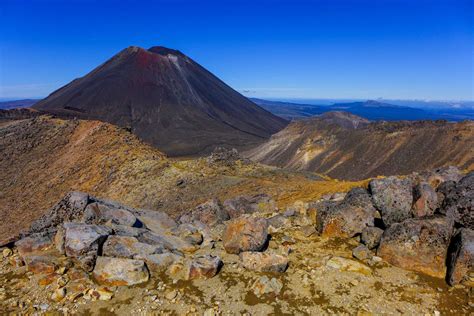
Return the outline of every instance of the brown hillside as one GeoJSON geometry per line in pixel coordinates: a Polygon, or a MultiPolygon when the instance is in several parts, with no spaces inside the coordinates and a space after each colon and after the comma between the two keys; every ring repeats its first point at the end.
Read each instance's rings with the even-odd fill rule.
{"type": "Polygon", "coordinates": [[[130,206],[164,211],[174,216],[215,196],[222,199],[242,194],[268,193],[282,206],[290,204],[297,200],[313,200],[327,193],[343,191],[360,183],[325,181],[315,175],[290,172],[256,164],[244,164],[239,162],[229,166],[208,164],[205,159],[187,160],[171,160],[152,147],[144,144],[128,131],[106,123],[95,121],[53,119],[44,115],[36,118],[9,122],[0,124],[0,217],[9,219],[0,223],[0,240],[19,232],[25,228],[68,192],[72,190],[84,191],[99,197],[116,200],[130,206]]]}
{"type": "Polygon", "coordinates": [[[272,136],[270,140],[247,153],[251,159],[267,164],[298,170],[305,170],[325,174],[331,177],[341,179],[361,179],[383,175],[407,174],[416,171],[420,171],[450,165],[455,165],[464,169],[474,169],[474,122],[470,121],[455,123],[449,123],[444,121],[382,122],[360,124],[360,120],[354,120],[353,116],[342,119],[340,114],[336,115],[328,115],[324,116],[293,122],[283,130],[272,136]]]}

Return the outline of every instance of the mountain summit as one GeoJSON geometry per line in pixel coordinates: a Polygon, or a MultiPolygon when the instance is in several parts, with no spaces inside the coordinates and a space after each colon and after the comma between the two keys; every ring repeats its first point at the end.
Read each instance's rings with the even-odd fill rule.
{"type": "Polygon", "coordinates": [[[62,116],[101,120],[128,128],[143,140],[155,146],[171,156],[192,155],[209,152],[217,146],[227,145],[239,148],[245,148],[261,142],[285,126],[286,121],[261,108],[231,88],[197,63],[179,51],[160,46],[156,46],[147,50],[139,47],[128,47],[83,77],[74,80],[34,105],[34,109],[62,116]]]}

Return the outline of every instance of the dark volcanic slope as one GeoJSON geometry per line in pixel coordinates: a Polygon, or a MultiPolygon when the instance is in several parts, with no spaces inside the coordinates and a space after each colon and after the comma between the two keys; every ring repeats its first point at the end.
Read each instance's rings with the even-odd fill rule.
{"type": "Polygon", "coordinates": [[[286,121],[259,107],[228,86],[201,66],[180,52],[162,47],[153,47],[148,50],[137,47],[129,47],[83,77],[75,80],[34,105],[35,109],[63,116],[73,116],[89,119],[97,119],[130,128],[140,138],[172,156],[197,154],[211,151],[216,145],[227,145],[239,148],[251,146],[263,141],[286,125],[286,121]]]}
{"type": "Polygon", "coordinates": [[[382,175],[406,174],[447,165],[455,165],[462,168],[474,169],[474,122],[468,121],[457,123],[448,123],[444,121],[416,121],[384,122],[370,123],[359,117],[343,112],[329,113],[317,117],[293,122],[262,145],[246,153],[251,159],[268,164],[300,170],[313,171],[341,179],[362,179],[382,175]]]}

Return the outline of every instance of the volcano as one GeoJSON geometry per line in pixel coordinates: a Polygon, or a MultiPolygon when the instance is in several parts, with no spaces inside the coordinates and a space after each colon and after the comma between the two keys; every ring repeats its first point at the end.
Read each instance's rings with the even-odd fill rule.
{"type": "Polygon", "coordinates": [[[105,121],[129,129],[144,141],[153,145],[170,156],[187,156],[208,153],[218,146],[234,147],[238,149],[249,148],[262,142],[286,126],[287,121],[268,112],[234,90],[197,63],[179,51],[159,46],[147,50],[139,47],[128,47],[83,77],[74,80],[34,105],[34,109],[63,117],[72,117],[105,121]]]}

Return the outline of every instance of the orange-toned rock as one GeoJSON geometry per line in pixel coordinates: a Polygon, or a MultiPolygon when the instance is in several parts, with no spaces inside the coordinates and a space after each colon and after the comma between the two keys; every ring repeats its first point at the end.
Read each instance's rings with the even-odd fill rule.
{"type": "Polygon", "coordinates": [[[232,254],[238,254],[244,251],[261,251],[264,247],[268,238],[268,224],[266,220],[262,218],[255,218],[247,215],[244,215],[233,220],[229,221],[225,229],[222,240],[226,251],[232,254]]]}
{"type": "Polygon", "coordinates": [[[206,255],[200,256],[194,258],[187,266],[186,279],[190,280],[200,278],[210,278],[216,275],[223,264],[221,260],[218,256],[206,255]]]}
{"type": "Polygon", "coordinates": [[[408,219],[401,223],[395,223],[386,230],[383,235],[378,249],[377,254],[389,263],[402,268],[427,274],[435,277],[444,278],[446,273],[446,268],[445,264],[448,247],[453,228],[451,221],[444,217],[438,217],[426,219],[408,219]]]}
{"type": "Polygon", "coordinates": [[[412,207],[412,212],[414,217],[421,217],[430,216],[434,214],[434,212],[438,205],[438,197],[436,192],[429,184],[425,183],[419,183],[414,187],[413,192],[413,199],[414,203],[412,207]]]}
{"type": "Polygon", "coordinates": [[[53,243],[52,239],[47,235],[39,234],[34,234],[24,238],[16,242],[15,245],[17,247],[19,255],[22,257],[26,256],[32,253],[35,253],[40,251],[45,250],[50,247],[53,243]]]}
{"type": "Polygon", "coordinates": [[[317,226],[318,230],[322,236],[331,237],[340,237],[345,238],[352,237],[361,233],[367,227],[374,226],[374,217],[376,211],[372,204],[371,198],[366,190],[362,188],[355,188],[350,191],[341,202],[323,202],[315,206],[317,209],[317,226]]]}
{"type": "Polygon", "coordinates": [[[24,257],[24,260],[26,264],[28,270],[34,273],[38,273],[51,274],[55,272],[57,266],[56,263],[56,258],[52,256],[48,255],[29,255],[24,257]]]}

